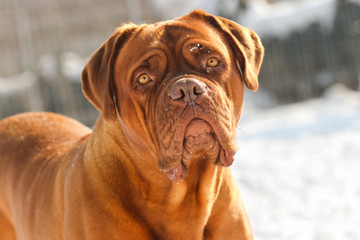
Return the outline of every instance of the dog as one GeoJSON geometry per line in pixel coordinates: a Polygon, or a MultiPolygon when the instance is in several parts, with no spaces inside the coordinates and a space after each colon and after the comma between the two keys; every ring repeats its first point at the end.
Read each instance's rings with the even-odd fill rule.
{"type": "Polygon", "coordinates": [[[242,110],[245,86],[255,92],[258,87],[258,77],[264,53],[264,49],[258,36],[252,31],[234,22],[221,17],[217,17],[200,10],[194,10],[190,14],[177,19],[151,24],[136,25],[129,23],[117,28],[113,35],[91,56],[82,73],[82,88],[86,97],[101,112],[93,130],[69,118],[54,113],[24,113],[4,119],[0,122],[0,239],[37,240],[65,240],[160,239],[188,239],[253,239],[252,229],[235,181],[229,167],[233,162],[237,150],[236,129],[242,110]]]}

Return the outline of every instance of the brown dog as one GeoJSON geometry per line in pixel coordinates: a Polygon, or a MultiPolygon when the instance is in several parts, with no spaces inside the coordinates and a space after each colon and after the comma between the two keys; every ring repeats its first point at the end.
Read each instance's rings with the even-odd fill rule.
{"type": "Polygon", "coordinates": [[[143,239],[252,239],[252,231],[240,198],[238,189],[229,169],[237,148],[235,132],[241,113],[245,85],[252,90],[256,90],[258,86],[257,78],[263,56],[263,47],[257,35],[234,22],[199,11],[195,11],[181,18],[149,25],[124,24],[94,53],[82,74],[83,90],[87,98],[102,112],[93,131],[77,122],[59,115],[47,113],[32,113],[17,115],[1,121],[0,126],[0,239],[78,240],[143,239]]]}

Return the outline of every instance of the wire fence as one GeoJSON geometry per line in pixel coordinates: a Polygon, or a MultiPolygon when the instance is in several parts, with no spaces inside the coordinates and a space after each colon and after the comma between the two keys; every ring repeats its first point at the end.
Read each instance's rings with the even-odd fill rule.
{"type": "Polygon", "coordinates": [[[111,35],[115,28],[128,21],[138,22],[151,18],[151,14],[143,14],[140,19],[139,12],[143,9],[147,8],[146,1],[138,0],[79,0],[75,1],[69,0],[56,1],[52,0],[0,0],[0,109],[0,119],[16,113],[27,111],[45,111],[58,112],[80,120],[88,125],[93,125],[99,113],[88,103],[81,93],[80,78],[80,72],[88,57],[111,35]],[[136,11],[131,10],[135,3],[138,7],[136,11]]]}
{"type": "Polygon", "coordinates": [[[286,103],[300,101],[310,98],[319,96],[330,86],[335,83],[341,83],[352,89],[359,89],[360,73],[360,5],[346,1],[338,1],[332,30],[328,32],[323,31],[319,23],[315,23],[309,26],[304,30],[291,33],[286,39],[268,38],[264,38],[263,43],[266,49],[266,54],[262,68],[260,78],[262,87],[274,94],[281,103],[286,103]]]}

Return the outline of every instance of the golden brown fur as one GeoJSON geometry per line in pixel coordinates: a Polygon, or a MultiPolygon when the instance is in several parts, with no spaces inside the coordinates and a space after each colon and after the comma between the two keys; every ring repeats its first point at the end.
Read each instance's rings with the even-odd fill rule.
{"type": "Polygon", "coordinates": [[[245,84],[250,90],[256,90],[258,86],[257,77],[263,57],[263,48],[256,34],[234,22],[199,11],[195,11],[181,18],[151,25],[123,25],[95,52],[84,69],[82,76],[83,90],[88,99],[98,108],[101,114],[93,131],[75,121],[56,114],[46,113],[31,113],[15,115],[0,122],[0,239],[16,239],[20,240],[43,239],[65,240],[97,239],[252,239],[252,232],[246,212],[241,201],[237,185],[228,166],[232,163],[236,148],[235,129],[241,114],[245,84]]]}

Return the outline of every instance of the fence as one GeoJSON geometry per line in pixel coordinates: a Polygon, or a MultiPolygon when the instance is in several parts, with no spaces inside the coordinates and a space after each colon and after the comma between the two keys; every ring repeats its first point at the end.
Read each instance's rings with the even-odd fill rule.
{"type": "Polygon", "coordinates": [[[321,95],[326,88],[335,83],[341,83],[353,89],[359,89],[360,57],[360,3],[355,3],[341,0],[337,2],[336,12],[332,29],[330,32],[324,32],[318,23],[311,24],[304,30],[291,33],[286,39],[270,38],[263,38],[262,40],[266,50],[266,54],[260,76],[261,86],[276,96],[280,102],[285,103],[294,102],[303,100],[321,95]]]}
{"type": "Polygon", "coordinates": [[[79,0],[75,1],[69,0],[56,1],[52,0],[0,0],[0,108],[0,119],[15,113],[26,111],[46,111],[59,112],[75,118],[89,125],[93,124],[98,114],[82,95],[80,85],[80,72],[83,66],[69,66],[74,59],[68,58],[68,52],[73,53],[84,64],[86,59],[111,35],[114,30],[124,22],[129,21],[139,22],[152,16],[140,10],[147,8],[147,2],[142,0],[79,0]],[[34,74],[21,74],[25,71],[29,71],[34,74]],[[136,11],[131,7],[137,5],[136,11]]]}

